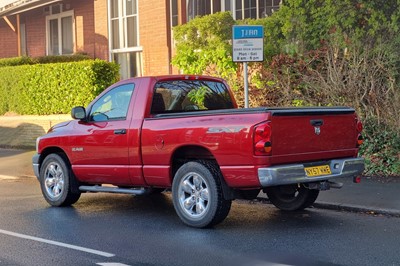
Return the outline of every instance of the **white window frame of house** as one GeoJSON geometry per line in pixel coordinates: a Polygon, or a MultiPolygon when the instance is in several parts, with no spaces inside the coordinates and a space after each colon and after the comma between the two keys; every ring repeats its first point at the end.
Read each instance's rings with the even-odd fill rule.
{"type": "Polygon", "coordinates": [[[62,42],[62,19],[67,17],[71,17],[72,21],[71,30],[72,36],[72,52],[67,54],[73,54],[75,51],[75,25],[74,12],[73,10],[62,12],[62,6],[60,6],[61,12],[56,14],[53,14],[46,16],[46,55],[53,55],[52,51],[52,47],[50,47],[50,21],[53,20],[57,19],[58,23],[57,22],[58,30],[58,41],[59,45],[58,50],[58,54],[56,55],[67,55],[62,53],[63,49],[62,42]]]}
{"type": "Polygon", "coordinates": [[[19,31],[20,39],[20,45],[21,55],[25,56],[26,55],[27,55],[26,35],[26,25],[25,23],[21,23],[20,26],[20,33],[19,31]]]}
{"type": "MultiPolygon", "coordinates": [[[[239,9],[236,6],[236,0],[214,0],[210,0],[211,10],[211,14],[217,12],[213,10],[214,4],[215,1],[220,1],[221,3],[221,11],[230,11],[232,15],[232,16],[235,20],[237,19],[236,12],[239,9]],[[229,5],[227,5],[227,2],[229,2],[229,5]]],[[[260,1],[258,0],[256,2],[256,19],[264,17],[266,17],[261,14],[260,5],[260,1]]],[[[241,9],[240,7],[241,13],[242,18],[243,20],[245,14],[245,10],[244,6],[249,3],[249,0],[241,0],[241,9]]],[[[272,2],[272,6],[270,7],[274,7],[276,2],[280,2],[278,4],[279,7],[281,0],[271,0],[272,2]]],[[[186,8],[188,11],[189,7],[189,0],[186,0],[186,8]]],[[[188,21],[194,18],[189,18],[189,13],[187,19],[188,21]]]]}
{"type": "MultiPolygon", "coordinates": [[[[272,13],[276,11],[277,9],[275,11],[274,7],[278,6],[278,8],[279,10],[279,6],[282,4],[282,0],[271,0],[271,5],[269,6],[266,5],[265,7],[267,8],[271,8],[272,12],[272,13]]],[[[263,17],[270,16],[267,14],[262,14],[260,9],[261,7],[259,5],[259,1],[257,1],[257,18],[261,18],[263,17]]]]}
{"type": "MultiPolygon", "coordinates": [[[[246,3],[249,3],[249,0],[241,0],[241,19],[247,19],[243,16],[245,16],[245,8],[244,8],[246,3]]],[[[236,13],[238,9],[240,8],[236,7],[236,1],[234,0],[231,2],[232,8],[232,12],[231,10],[234,19],[236,20],[237,18],[236,13]]],[[[260,18],[259,17],[259,8],[260,8],[259,4],[259,0],[256,0],[256,8],[255,6],[256,12],[256,19],[260,18]]]]}
{"type": "Polygon", "coordinates": [[[170,0],[170,23],[171,29],[179,24],[179,6],[178,8],[179,3],[178,0],[170,0]],[[175,11],[174,7],[175,5],[176,9],[175,11]]]}
{"type": "MultiPolygon", "coordinates": [[[[222,11],[226,10],[224,8],[225,4],[225,0],[207,0],[205,1],[209,1],[210,7],[210,14],[211,14],[222,11]],[[220,4],[221,10],[214,10],[214,3],[218,3],[216,2],[220,2],[220,4]]],[[[188,12],[187,13],[187,19],[188,21],[192,19],[197,16],[207,15],[209,14],[196,14],[192,15],[195,17],[189,17],[189,12],[188,12]]],[[[190,3],[190,0],[186,0],[186,8],[187,12],[189,9],[190,3]]],[[[196,1],[201,1],[199,0],[192,0],[192,4],[195,5],[196,3],[196,1]]]]}
{"type": "Polygon", "coordinates": [[[131,71],[128,71],[131,69],[123,69],[126,67],[132,67],[132,63],[136,70],[137,76],[141,76],[143,72],[142,55],[143,48],[140,44],[139,23],[138,0],[135,0],[136,4],[136,14],[126,15],[126,0],[118,0],[118,15],[116,18],[112,18],[112,0],[108,0],[108,16],[109,38],[109,61],[113,61],[114,55],[119,56],[124,54],[128,56],[129,53],[135,53],[137,57],[136,58],[136,62],[126,62],[120,63],[121,66],[120,73],[123,79],[128,78],[131,71]],[[136,29],[134,30],[136,35],[136,46],[129,46],[128,43],[129,39],[128,32],[128,18],[136,16],[136,29]],[[114,33],[112,21],[118,21],[118,37],[119,47],[114,49],[113,38],[114,33]]]}

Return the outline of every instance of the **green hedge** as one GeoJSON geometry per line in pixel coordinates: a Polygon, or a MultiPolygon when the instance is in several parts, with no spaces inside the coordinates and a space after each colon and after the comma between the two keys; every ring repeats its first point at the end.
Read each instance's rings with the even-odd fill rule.
{"type": "Polygon", "coordinates": [[[0,68],[0,115],[9,112],[14,112],[20,114],[33,114],[40,115],[69,113],[73,106],[81,105],[85,106],[107,87],[116,82],[119,78],[119,67],[117,64],[99,60],[86,60],[86,61],[63,63],[26,65],[0,68]]]}
{"type": "Polygon", "coordinates": [[[75,54],[71,55],[64,55],[44,56],[32,58],[27,56],[8,58],[0,58],[0,67],[9,66],[25,65],[38,64],[56,63],[67,62],[76,62],[85,60],[89,60],[91,59],[89,55],[83,54],[75,54]]]}
{"type": "Polygon", "coordinates": [[[32,58],[25,56],[21,57],[7,58],[1,58],[0,61],[0,67],[8,66],[12,66],[23,65],[35,64],[34,60],[32,58]]]}
{"type": "Polygon", "coordinates": [[[45,56],[33,58],[36,63],[43,64],[52,63],[71,62],[76,62],[80,61],[89,60],[91,59],[91,57],[85,54],[75,54],[71,55],[63,55],[45,56]]]}

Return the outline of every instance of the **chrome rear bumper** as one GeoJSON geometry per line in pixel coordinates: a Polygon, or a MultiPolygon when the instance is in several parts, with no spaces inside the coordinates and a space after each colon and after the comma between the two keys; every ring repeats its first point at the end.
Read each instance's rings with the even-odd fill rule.
{"type": "Polygon", "coordinates": [[[281,165],[258,169],[258,176],[261,186],[265,187],[290,184],[314,182],[324,181],[335,178],[351,178],[359,176],[364,170],[364,158],[347,158],[345,159],[338,159],[332,160],[328,162],[332,173],[328,175],[324,175],[311,177],[307,176],[305,170],[305,166],[301,164],[281,165]]]}

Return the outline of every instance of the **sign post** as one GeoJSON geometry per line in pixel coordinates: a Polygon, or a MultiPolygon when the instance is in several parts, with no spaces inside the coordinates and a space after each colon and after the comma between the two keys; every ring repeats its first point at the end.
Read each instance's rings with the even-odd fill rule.
{"type": "Polygon", "coordinates": [[[233,62],[243,62],[244,72],[244,86],[245,104],[245,108],[248,108],[249,103],[248,94],[248,83],[247,62],[261,62],[264,60],[263,43],[263,39],[264,33],[263,26],[257,25],[235,25],[232,30],[233,34],[233,52],[232,54],[233,62]]]}

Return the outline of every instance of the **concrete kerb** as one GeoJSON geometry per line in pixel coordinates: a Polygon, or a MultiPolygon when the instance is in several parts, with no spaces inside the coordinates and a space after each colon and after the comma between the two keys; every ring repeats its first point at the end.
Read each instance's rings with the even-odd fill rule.
{"type": "MultiPolygon", "coordinates": [[[[364,213],[374,215],[381,215],[393,217],[400,217],[400,211],[398,210],[391,209],[387,209],[372,207],[363,206],[351,204],[346,204],[331,202],[333,203],[323,202],[319,201],[321,202],[317,202],[313,203],[312,207],[319,209],[322,209],[338,211],[342,211],[358,213],[364,213]]],[[[257,201],[267,204],[273,204],[265,197],[257,197],[257,201]]]]}
{"type": "Polygon", "coordinates": [[[395,217],[400,217],[400,211],[391,209],[387,209],[370,207],[363,206],[350,204],[330,203],[324,202],[316,202],[312,205],[316,208],[332,210],[340,211],[344,211],[360,213],[364,213],[376,215],[381,215],[395,217]]]}

